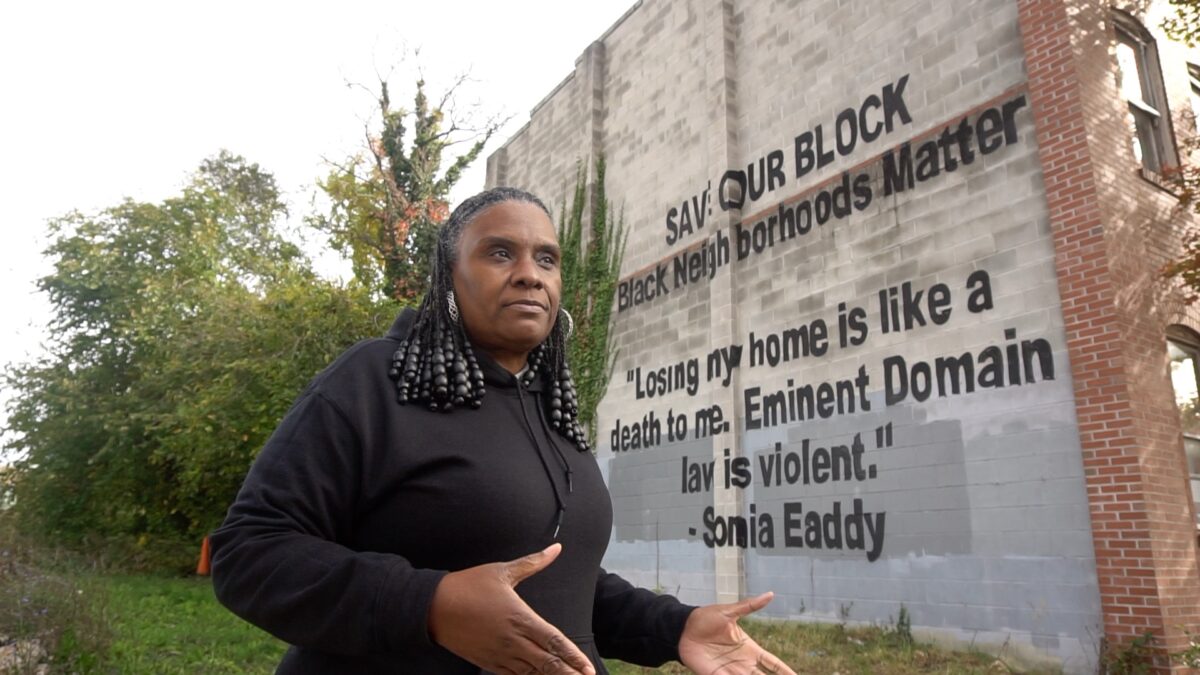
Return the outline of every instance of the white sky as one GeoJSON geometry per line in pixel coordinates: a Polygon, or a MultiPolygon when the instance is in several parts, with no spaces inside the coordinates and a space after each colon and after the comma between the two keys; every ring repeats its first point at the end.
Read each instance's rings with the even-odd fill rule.
{"type": "MultiPolygon", "coordinates": [[[[475,82],[464,88],[466,102],[479,101],[484,111],[514,115],[484,155],[496,148],[527,121],[529,110],[574,69],[574,60],[630,7],[634,0],[555,1],[551,0],[382,2],[350,0],[345,2],[132,2],[111,0],[107,2],[9,2],[0,12],[0,206],[7,214],[0,223],[0,300],[5,329],[0,332],[0,365],[33,357],[46,337],[48,306],[33,283],[49,269],[42,259],[46,220],[75,209],[88,212],[119,203],[123,197],[155,202],[176,193],[199,162],[223,148],[244,156],[276,175],[297,217],[308,211],[314,180],[326,171],[322,158],[341,158],[362,148],[363,122],[374,109],[370,93],[346,87],[347,80],[369,85],[390,71],[394,102],[408,104],[418,62],[433,93],[441,91],[458,73],[469,71],[475,82]]],[[[481,158],[452,195],[455,202],[482,188],[485,162],[481,158]]],[[[0,430],[6,426],[6,415],[0,407],[0,430]]]]}

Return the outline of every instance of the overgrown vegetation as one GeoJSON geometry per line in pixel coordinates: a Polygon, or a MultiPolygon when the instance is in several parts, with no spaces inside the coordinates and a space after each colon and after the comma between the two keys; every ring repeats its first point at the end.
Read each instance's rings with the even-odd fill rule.
{"type": "MultiPolygon", "coordinates": [[[[183,578],[149,575],[104,574],[66,555],[58,573],[31,572],[37,579],[15,582],[10,574],[0,575],[0,632],[10,636],[42,636],[53,672],[70,673],[188,674],[197,672],[234,674],[273,672],[287,645],[234,616],[216,602],[208,578],[183,578]]],[[[894,626],[851,628],[840,625],[742,621],[751,636],[801,673],[876,673],[887,675],[926,673],[998,673],[1021,672],[998,659],[976,652],[949,652],[905,638],[899,618],[894,626]]],[[[688,672],[676,664],[653,670],[610,661],[608,668],[615,675],[688,672]]],[[[34,556],[44,560],[49,553],[43,548],[34,556]]],[[[36,549],[28,548],[21,555],[33,555],[36,549]]]]}
{"type": "MultiPolygon", "coordinates": [[[[125,574],[66,551],[50,548],[23,537],[0,515],[0,644],[35,639],[46,652],[40,663],[50,664],[52,673],[192,674],[197,672],[237,674],[273,672],[287,645],[233,615],[216,601],[208,578],[125,574]]],[[[904,674],[927,673],[1007,673],[1020,671],[995,658],[976,652],[947,651],[913,640],[907,611],[903,611],[892,626],[856,628],[838,624],[808,624],[743,620],[744,627],[753,637],[799,672],[904,674]]],[[[688,672],[676,664],[653,670],[611,661],[607,666],[614,675],[688,672]]],[[[36,662],[8,672],[21,675],[35,672],[36,662]]]]}
{"type": "Polygon", "coordinates": [[[1200,668],[1200,636],[1183,629],[1188,638],[1188,646],[1179,652],[1165,653],[1158,645],[1158,640],[1153,632],[1147,631],[1139,635],[1127,643],[1106,645],[1101,656],[1102,674],[1107,675],[1144,675],[1166,667],[1168,661],[1192,668],[1200,668]]]}
{"type": "Polygon", "coordinates": [[[232,615],[215,600],[209,578],[120,574],[100,561],[25,536],[16,529],[9,514],[0,512],[0,646],[21,654],[20,658],[0,656],[0,673],[7,675],[33,675],[48,667],[50,673],[257,673],[272,672],[287,645],[232,615]]]}
{"type": "Polygon", "coordinates": [[[110,628],[104,620],[107,610],[96,585],[84,574],[76,558],[69,552],[42,546],[20,533],[8,515],[0,510],[0,647],[8,645],[13,653],[8,662],[0,662],[0,672],[15,675],[36,672],[39,665],[51,665],[60,672],[92,672],[98,665],[96,655],[104,653],[112,639],[110,628]]]}

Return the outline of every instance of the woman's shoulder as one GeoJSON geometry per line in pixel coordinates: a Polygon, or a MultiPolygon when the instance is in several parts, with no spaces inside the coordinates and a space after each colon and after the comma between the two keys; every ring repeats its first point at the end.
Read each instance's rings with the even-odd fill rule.
{"type": "Polygon", "coordinates": [[[316,378],[317,384],[326,384],[330,381],[338,381],[343,379],[382,376],[385,380],[394,351],[400,346],[397,341],[384,337],[363,340],[348,348],[324,369],[316,378]]]}
{"type": "Polygon", "coordinates": [[[387,336],[365,339],[348,348],[324,369],[314,377],[307,389],[307,393],[319,395],[336,403],[356,402],[362,403],[364,396],[390,398],[393,394],[394,384],[388,375],[393,355],[400,345],[399,331],[410,310],[405,310],[392,326],[387,336]]]}

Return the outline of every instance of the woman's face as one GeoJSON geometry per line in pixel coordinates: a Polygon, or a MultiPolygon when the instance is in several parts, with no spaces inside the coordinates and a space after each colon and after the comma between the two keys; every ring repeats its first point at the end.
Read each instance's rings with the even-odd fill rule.
{"type": "Polygon", "coordinates": [[[490,355],[511,372],[517,372],[524,366],[528,353],[548,336],[557,316],[561,293],[560,260],[561,254],[554,229],[547,215],[536,205],[519,201],[504,201],[486,208],[464,227],[458,246],[458,256],[452,270],[453,284],[462,321],[473,344],[490,355]]]}

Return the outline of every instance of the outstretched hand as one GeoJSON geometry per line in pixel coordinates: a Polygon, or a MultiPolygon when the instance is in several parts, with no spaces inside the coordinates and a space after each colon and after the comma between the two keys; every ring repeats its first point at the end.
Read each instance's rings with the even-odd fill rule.
{"type": "Polygon", "coordinates": [[[488,671],[503,674],[508,673],[558,675],[595,675],[595,670],[586,656],[562,633],[535,613],[513,590],[517,584],[549,566],[562,550],[557,543],[543,550],[511,561],[480,565],[444,575],[435,592],[428,616],[429,635],[435,642],[464,659],[488,671]]]}
{"type": "Polygon", "coordinates": [[[737,603],[707,605],[693,610],[687,621],[679,643],[680,659],[684,665],[699,675],[742,675],[771,673],[782,675],[796,675],[794,671],[775,656],[758,645],[737,623],[739,619],[765,607],[774,595],[769,592],[737,603]]]}

